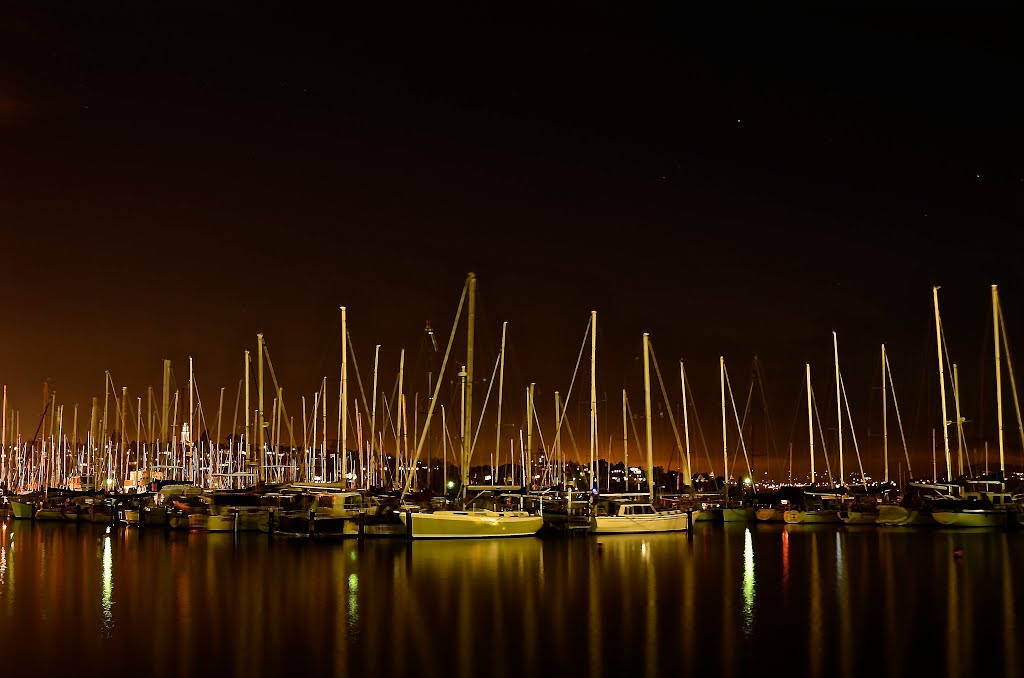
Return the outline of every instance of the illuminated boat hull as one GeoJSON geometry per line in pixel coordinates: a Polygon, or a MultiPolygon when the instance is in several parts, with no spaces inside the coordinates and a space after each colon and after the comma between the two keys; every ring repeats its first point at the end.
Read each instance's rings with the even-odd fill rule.
{"type": "Polygon", "coordinates": [[[966,527],[1005,527],[1007,522],[1007,512],[1002,510],[980,509],[965,509],[960,511],[933,511],[932,516],[935,521],[943,526],[966,527]]]}
{"type": "Polygon", "coordinates": [[[140,515],[141,525],[145,526],[162,527],[167,527],[167,511],[165,507],[151,507],[141,510],[140,515]]]}
{"type": "Polygon", "coordinates": [[[877,523],[888,526],[913,526],[934,525],[935,521],[931,514],[926,511],[918,509],[913,509],[895,505],[883,505],[879,507],[877,523]]]}
{"type": "Polygon", "coordinates": [[[756,519],[761,522],[784,522],[785,518],[784,517],[785,511],[781,509],[771,508],[763,508],[756,510],[755,515],[756,519]]]}
{"type": "Polygon", "coordinates": [[[94,505],[89,507],[80,515],[79,519],[88,522],[100,524],[109,524],[113,522],[113,512],[111,506],[103,506],[97,507],[94,505]]]}
{"type": "Polygon", "coordinates": [[[138,526],[141,522],[141,509],[124,509],[124,522],[131,526],[138,526]]]}
{"type": "Polygon", "coordinates": [[[234,514],[229,513],[227,514],[211,514],[206,516],[205,526],[205,530],[209,532],[225,532],[234,531],[236,526],[236,518],[234,514]]]}
{"type": "Polygon", "coordinates": [[[265,509],[238,509],[238,531],[258,531],[267,532],[269,528],[269,511],[265,509]]]}
{"type": "Polygon", "coordinates": [[[35,519],[41,521],[47,521],[64,522],[77,520],[77,514],[71,513],[65,513],[63,509],[55,508],[39,508],[36,512],[35,519]]]}
{"type": "Polygon", "coordinates": [[[847,524],[876,524],[878,521],[878,511],[865,511],[847,510],[839,512],[839,516],[842,521],[847,524]]]}
{"type": "Polygon", "coordinates": [[[784,515],[785,522],[789,524],[816,524],[837,523],[841,522],[837,510],[821,509],[823,510],[794,510],[786,511],[784,515]]]}
{"type": "Polygon", "coordinates": [[[30,502],[19,501],[11,498],[10,503],[13,516],[16,519],[32,519],[35,512],[35,506],[30,502]]]}
{"type": "Polygon", "coordinates": [[[543,517],[518,511],[498,512],[486,510],[472,510],[468,511],[437,511],[430,513],[418,513],[400,514],[399,518],[408,530],[407,519],[412,519],[412,538],[493,538],[531,536],[536,534],[543,526],[543,517]]]}
{"type": "Polygon", "coordinates": [[[673,511],[674,512],[660,512],[652,515],[614,516],[596,516],[591,518],[590,532],[596,534],[637,533],[684,531],[689,528],[688,517],[686,513],[673,511]]]}
{"type": "Polygon", "coordinates": [[[754,518],[754,512],[753,507],[747,507],[725,508],[721,509],[723,522],[748,522],[754,518]]]}

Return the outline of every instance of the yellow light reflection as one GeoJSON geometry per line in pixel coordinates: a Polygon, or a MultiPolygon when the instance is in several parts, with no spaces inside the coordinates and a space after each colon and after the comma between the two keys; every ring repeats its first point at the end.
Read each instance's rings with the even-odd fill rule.
{"type": "Polygon", "coordinates": [[[744,634],[749,637],[753,634],[755,592],[756,588],[754,570],[754,556],[751,532],[749,526],[745,531],[744,564],[743,586],[744,596],[744,634]]]}

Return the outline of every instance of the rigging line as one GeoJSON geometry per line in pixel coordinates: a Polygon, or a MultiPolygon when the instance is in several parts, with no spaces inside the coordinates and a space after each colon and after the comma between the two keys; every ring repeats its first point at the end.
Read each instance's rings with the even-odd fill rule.
{"type": "MultiPolygon", "coordinates": [[[[272,362],[269,351],[268,344],[264,338],[263,347],[264,355],[261,359],[265,356],[275,389],[275,393],[281,391],[272,362]]],[[[290,440],[294,440],[294,430],[291,417],[288,415],[286,406],[283,397],[279,404],[289,432],[290,440]]],[[[250,371],[251,369],[251,360],[250,362],[250,371]]]]}
{"type": "MultiPolygon", "coordinates": [[[[466,297],[469,282],[467,281],[463,288],[452,329],[435,387],[434,393],[431,399],[423,429],[420,434],[416,447],[412,467],[416,469],[422,448],[428,432],[443,378],[444,372],[456,334],[460,317],[466,297]]],[[[399,501],[403,501],[408,491],[414,474],[408,474],[399,501]]]]}
{"type": "Polygon", "coordinates": [[[997,298],[997,307],[1000,333],[1003,339],[1004,353],[1007,364],[1007,372],[1010,380],[1011,392],[1012,392],[1019,435],[1021,439],[1021,444],[1022,456],[1024,456],[1024,425],[1022,425],[1022,418],[1017,391],[1011,357],[1009,342],[1002,311],[1001,300],[997,298]]]}
{"type": "MultiPolygon", "coordinates": [[[[753,382],[751,382],[748,392],[748,396],[742,421],[737,421],[737,425],[739,429],[739,434],[734,445],[734,453],[731,467],[735,469],[736,460],[741,447],[744,443],[743,436],[743,432],[750,409],[753,389],[753,382]]],[[[736,412],[735,407],[735,403],[733,403],[734,413],[736,412]]],[[[748,461],[748,472],[750,472],[749,463],[748,461]]],[[[726,372],[726,380],[728,376],[726,372]]]]}
{"type": "Polygon", "coordinates": [[[678,428],[675,422],[666,389],[654,351],[653,344],[648,336],[648,346],[665,403],[666,408],[670,424],[673,432],[681,462],[681,466],[687,467],[685,472],[688,478],[688,484],[691,488],[691,493],[693,492],[692,481],[692,475],[688,466],[678,428]]]}
{"type": "Polygon", "coordinates": [[[687,395],[692,406],[692,415],[697,427],[697,429],[709,468],[712,475],[714,474],[713,465],[702,427],[700,423],[695,401],[693,398],[693,389],[692,388],[688,390],[687,395]]]}
{"type": "MultiPolygon", "coordinates": [[[[557,438],[568,411],[568,405],[576,379],[587,342],[589,337],[592,317],[588,315],[588,320],[576,365],[569,389],[563,403],[563,408],[554,434],[557,438]]],[[[570,437],[573,438],[574,451],[579,459],[579,455],[574,438],[570,432],[570,437]]]]}
{"type": "Polygon", "coordinates": [[[780,456],[777,444],[775,426],[768,407],[765,389],[765,378],[764,371],[759,358],[756,355],[754,359],[756,373],[758,376],[758,383],[759,391],[767,422],[768,433],[772,449],[776,457],[780,456]]]}
{"type": "Polygon", "coordinates": [[[800,387],[796,399],[794,407],[794,417],[792,422],[788,440],[791,445],[794,441],[796,423],[802,413],[802,408],[805,385],[805,379],[801,378],[800,381],[800,387]]]}
{"type": "MultiPolygon", "coordinates": [[[[750,413],[754,385],[752,380],[748,392],[748,397],[745,406],[744,414],[742,420],[738,422],[739,432],[738,439],[734,449],[734,455],[732,467],[735,468],[736,458],[740,449],[741,444],[745,446],[745,441],[743,437],[743,432],[745,429],[747,419],[750,413]]],[[[750,470],[748,461],[748,473],[750,470]]]]}
{"type": "Polygon", "coordinates": [[[627,396],[626,403],[628,416],[634,436],[635,444],[637,448],[637,453],[642,457],[644,453],[640,446],[640,438],[635,425],[634,416],[627,396]]]}
{"type": "Polygon", "coordinates": [[[353,367],[356,375],[361,399],[363,404],[364,410],[367,413],[371,411],[366,398],[363,384],[361,378],[361,374],[358,365],[350,331],[346,327],[347,342],[349,353],[353,363],[353,367]]]}
{"type": "Polygon", "coordinates": [[[843,400],[845,404],[849,425],[850,423],[850,431],[858,461],[858,468],[859,468],[865,492],[867,492],[867,485],[860,454],[849,404],[845,389],[845,384],[840,370],[840,384],[843,400]]]}
{"type": "MultiPolygon", "coordinates": [[[[536,424],[537,428],[537,432],[539,436],[541,444],[543,450],[547,451],[548,449],[545,442],[543,434],[541,429],[541,425],[539,419],[537,415],[537,409],[535,406],[533,409],[534,420],[536,424]]],[[[608,463],[610,464],[610,451],[609,449],[609,459],[608,463]]],[[[550,458],[548,466],[550,467],[550,458]]]]}
{"type": "Polygon", "coordinates": [[[499,350],[499,354],[495,362],[491,377],[488,383],[488,387],[471,445],[469,454],[470,460],[472,458],[479,435],[480,431],[483,427],[484,416],[486,412],[487,406],[492,390],[497,372],[501,359],[501,354],[499,350]]]}
{"type": "MultiPolygon", "coordinates": [[[[742,448],[747,466],[748,473],[753,480],[753,472],[750,466],[749,459],[743,438],[742,427],[739,420],[738,412],[736,407],[727,370],[725,368],[725,379],[733,409],[734,414],[734,418],[738,427],[740,444],[742,448]]],[[[748,404],[749,402],[749,394],[748,396],[748,404]]],[[[746,418],[746,412],[744,416],[746,418]]]]}
{"type": "Polygon", "coordinates": [[[577,464],[583,464],[573,432],[570,425],[567,421],[565,425],[567,429],[573,448],[575,460],[577,464]]]}
{"type": "MultiPolygon", "coordinates": [[[[381,396],[385,410],[387,421],[389,425],[396,442],[396,448],[400,441],[400,437],[393,420],[387,397],[385,394],[381,393],[381,396]]],[[[401,405],[400,402],[397,406],[400,410],[401,405]]]]}
{"type": "MultiPolygon", "coordinates": [[[[829,478],[829,484],[834,487],[834,481],[832,473],[832,469],[828,455],[823,431],[818,410],[816,398],[813,391],[813,387],[810,388],[810,395],[814,411],[814,417],[817,423],[822,452],[824,458],[826,463],[826,467],[829,478]]],[[[816,485],[816,480],[811,477],[811,483],[816,485]]]]}

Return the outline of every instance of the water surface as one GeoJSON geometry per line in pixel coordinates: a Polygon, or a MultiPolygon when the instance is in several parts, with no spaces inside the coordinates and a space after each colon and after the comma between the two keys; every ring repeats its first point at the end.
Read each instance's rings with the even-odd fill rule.
{"type": "Polygon", "coordinates": [[[693,534],[451,541],[353,540],[326,542],[253,534],[209,534],[6,521],[0,529],[0,652],[5,673],[125,676],[212,676],[391,675],[517,677],[527,675],[600,676],[808,675],[812,676],[1021,675],[1022,630],[1015,611],[1024,599],[1024,532],[798,525],[698,525],[693,534]]]}

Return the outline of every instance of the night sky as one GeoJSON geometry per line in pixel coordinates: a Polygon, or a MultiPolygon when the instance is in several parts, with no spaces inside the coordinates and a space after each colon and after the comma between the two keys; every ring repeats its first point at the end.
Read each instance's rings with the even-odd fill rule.
{"type": "MultiPolygon", "coordinates": [[[[777,465],[792,441],[796,468],[806,468],[806,416],[801,394],[804,360],[810,361],[824,427],[834,429],[833,329],[861,450],[873,475],[880,476],[880,344],[886,341],[905,424],[922,471],[940,415],[931,286],[937,284],[950,358],[961,367],[961,400],[970,444],[996,439],[989,285],[999,284],[1012,350],[1024,335],[1024,285],[1019,272],[1022,238],[1021,50],[1016,21],[997,16],[869,20],[861,17],[570,14],[508,15],[463,9],[384,15],[359,13],[303,14],[256,3],[245,9],[9,9],[0,14],[0,212],[4,330],[0,334],[0,377],[29,437],[41,412],[43,380],[87,422],[89,397],[103,395],[104,369],[135,398],[160,387],[164,357],[173,360],[175,383],[187,400],[188,357],[193,355],[207,419],[215,419],[219,389],[225,387],[225,421],[231,418],[245,351],[263,331],[295,421],[327,375],[331,432],[335,431],[341,305],[346,305],[364,386],[370,388],[374,344],[381,344],[381,389],[391,398],[401,346],[407,348],[407,392],[426,397],[426,372],[440,364],[423,331],[430,319],[442,352],[467,271],[479,277],[476,403],[482,402],[505,320],[509,325],[504,408],[509,437],[522,423],[526,383],[535,382],[544,431],[550,438],[554,389],[566,393],[591,309],[597,309],[601,444],[621,456],[621,388],[627,387],[635,413],[643,413],[641,335],[649,331],[675,408],[680,400],[678,359],[685,360],[710,456],[721,469],[718,357],[724,355],[738,406],[744,408],[756,355],[762,367],[775,448],[763,439],[766,417],[753,410],[760,467],[777,465]]],[[[569,419],[585,459],[588,374],[579,375],[569,419]]],[[[1007,444],[1021,460],[1007,383],[1007,444]]],[[[659,462],[671,451],[664,417],[658,417],[659,462]]]]}

